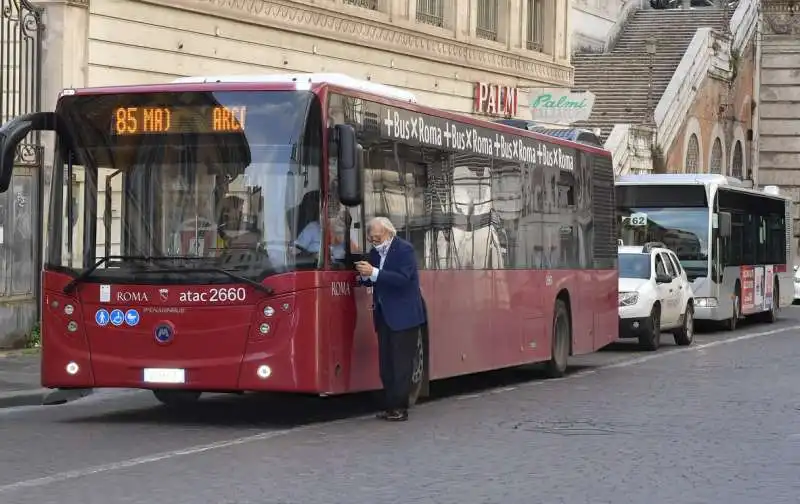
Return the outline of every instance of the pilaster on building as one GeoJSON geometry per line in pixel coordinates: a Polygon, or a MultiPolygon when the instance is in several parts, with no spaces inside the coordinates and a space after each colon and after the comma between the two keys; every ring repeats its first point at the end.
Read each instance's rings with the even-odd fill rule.
{"type": "Polygon", "coordinates": [[[783,0],[761,0],[761,36],[759,42],[759,101],[756,113],[758,117],[758,164],[760,185],[777,185],[783,193],[792,195],[794,202],[794,224],[795,236],[800,236],[800,127],[797,122],[800,115],[800,15],[800,7],[797,3],[783,0]]]}

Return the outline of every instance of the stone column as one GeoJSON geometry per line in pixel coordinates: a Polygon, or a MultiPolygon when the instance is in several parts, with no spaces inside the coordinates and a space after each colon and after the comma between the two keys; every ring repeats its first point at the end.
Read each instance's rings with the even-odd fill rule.
{"type": "MultiPolygon", "coordinates": [[[[85,87],[88,82],[88,48],[89,0],[34,0],[35,4],[44,8],[44,28],[42,46],[42,87],[41,96],[42,110],[53,111],[59,95],[64,88],[74,88],[85,87]]],[[[42,135],[44,151],[43,176],[43,193],[44,229],[47,230],[48,218],[50,186],[55,140],[53,133],[47,132],[42,135]]],[[[46,245],[46,237],[42,237],[42,251],[46,245]]]]}

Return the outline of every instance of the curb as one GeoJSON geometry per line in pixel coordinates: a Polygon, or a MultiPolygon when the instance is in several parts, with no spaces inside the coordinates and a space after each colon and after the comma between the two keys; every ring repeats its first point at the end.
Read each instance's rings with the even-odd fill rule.
{"type": "Polygon", "coordinates": [[[50,392],[50,389],[42,388],[34,389],[7,392],[0,392],[0,409],[7,408],[25,406],[42,405],[46,396],[50,392]]]}

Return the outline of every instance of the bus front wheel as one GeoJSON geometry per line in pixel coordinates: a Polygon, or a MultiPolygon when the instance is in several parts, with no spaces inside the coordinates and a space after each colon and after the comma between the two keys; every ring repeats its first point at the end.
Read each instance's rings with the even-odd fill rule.
{"type": "Polygon", "coordinates": [[[734,297],[733,302],[732,313],[732,317],[725,322],[725,328],[729,331],[734,331],[737,327],[739,319],[741,315],[741,303],[740,288],[737,282],[735,289],[734,297]]]}
{"type": "Polygon", "coordinates": [[[190,390],[157,389],[152,391],[156,399],[166,406],[184,406],[196,403],[203,392],[190,390]]]}

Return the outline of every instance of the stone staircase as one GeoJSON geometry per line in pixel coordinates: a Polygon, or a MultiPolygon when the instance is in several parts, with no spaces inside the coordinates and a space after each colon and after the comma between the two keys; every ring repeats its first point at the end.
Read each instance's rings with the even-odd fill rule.
{"type": "Polygon", "coordinates": [[[697,30],[706,27],[724,32],[734,9],[708,8],[697,8],[690,10],[641,10],[632,15],[611,52],[602,54],[577,54],[572,57],[574,68],[574,88],[590,90],[597,96],[590,119],[575,124],[575,127],[591,129],[600,128],[601,141],[605,141],[616,123],[645,124],[650,111],[654,110],[662,96],[697,30]],[[650,66],[651,57],[646,50],[646,40],[652,35],[656,37],[656,53],[652,56],[653,66],[653,87],[648,109],[648,85],[650,81],[650,66]]]}

